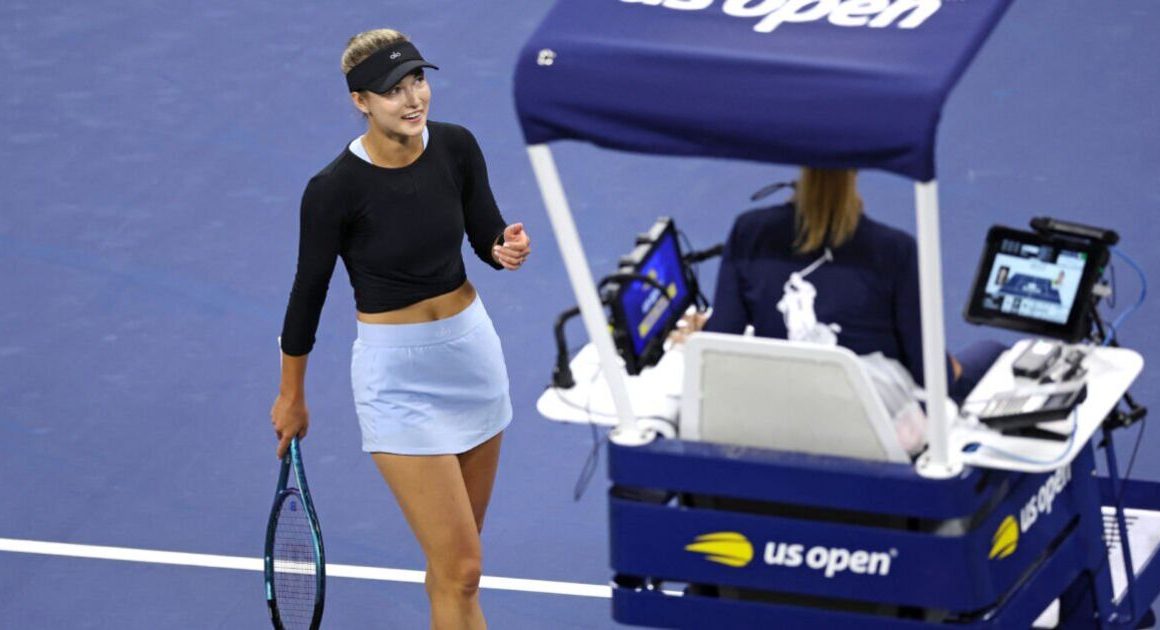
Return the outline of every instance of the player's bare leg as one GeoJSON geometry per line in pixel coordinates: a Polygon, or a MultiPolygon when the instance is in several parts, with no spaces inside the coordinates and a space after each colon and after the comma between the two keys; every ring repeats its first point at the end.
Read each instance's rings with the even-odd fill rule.
{"type": "Polygon", "coordinates": [[[465,486],[467,491],[478,531],[482,531],[485,514],[489,504],[498,466],[502,436],[502,432],[482,444],[458,456],[465,486]]]}
{"type": "Polygon", "coordinates": [[[416,456],[373,453],[373,459],[393,492],[427,559],[426,587],[431,606],[431,627],[435,630],[482,630],[487,626],[479,602],[479,583],[482,573],[482,555],[477,523],[458,458],[454,455],[416,456]]]}

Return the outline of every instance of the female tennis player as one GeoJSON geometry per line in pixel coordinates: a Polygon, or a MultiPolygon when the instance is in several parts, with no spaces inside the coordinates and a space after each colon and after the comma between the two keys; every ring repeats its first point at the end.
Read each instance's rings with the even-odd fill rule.
{"type": "Polygon", "coordinates": [[[349,41],[341,61],[353,103],[366,119],[367,129],[307,183],[302,202],[297,270],[285,317],[281,343],[284,356],[280,391],[271,412],[280,458],[293,436],[305,437],[309,425],[304,386],[307,361],[336,259],[342,257],[354,289],[358,334],[352,350],[351,377],[364,451],[370,453],[398,502],[427,559],[426,584],[433,628],[486,628],[478,597],[481,563],[480,533],[496,473],[502,432],[512,419],[506,368],[500,342],[479,295],[466,278],[461,246],[465,233],[476,255],[495,269],[519,270],[530,253],[530,239],[520,223],[505,225],[490,189],[484,159],[473,135],[461,126],[427,120],[432,93],[423,70],[434,68],[402,34],[388,28],[359,33],[349,41]]]}

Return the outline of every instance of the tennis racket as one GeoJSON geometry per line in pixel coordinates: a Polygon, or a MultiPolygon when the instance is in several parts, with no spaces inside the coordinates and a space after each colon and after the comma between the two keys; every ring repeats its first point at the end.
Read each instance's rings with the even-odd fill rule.
{"type": "Polygon", "coordinates": [[[319,522],[312,503],[302,462],[298,439],[294,437],[282,461],[275,498],[267,526],[264,557],[264,566],[266,597],[273,625],[276,630],[318,629],[322,619],[325,593],[325,557],[319,522]]]}

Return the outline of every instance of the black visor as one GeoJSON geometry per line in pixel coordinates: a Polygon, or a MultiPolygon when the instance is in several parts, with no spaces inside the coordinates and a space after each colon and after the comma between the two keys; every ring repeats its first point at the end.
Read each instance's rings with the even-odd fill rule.
{"type": "Polygon", "coordinates": [[[376,52],[355,66],[347,73],[346,78],[349,90],[353,92],[367,90],[378,93],[386,92],[400,82],[404,77],[420,68],[438,69],[438,67],[424,60],[413,44],[405,41],[396,43],[376,52]]]}

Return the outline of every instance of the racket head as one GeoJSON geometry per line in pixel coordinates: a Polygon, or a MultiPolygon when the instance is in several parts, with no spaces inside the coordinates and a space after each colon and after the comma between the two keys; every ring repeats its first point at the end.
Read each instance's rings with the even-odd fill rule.
{"type": "Polygon", "coordinates": [[[282,461],[277,491],[267,526],[264,560],[266,598],[274,628],[288,630],[317,629],[321,622],[325,597],[325,558],[320,527],[306,484],[297,438],[295,438],[282,461]]]}

